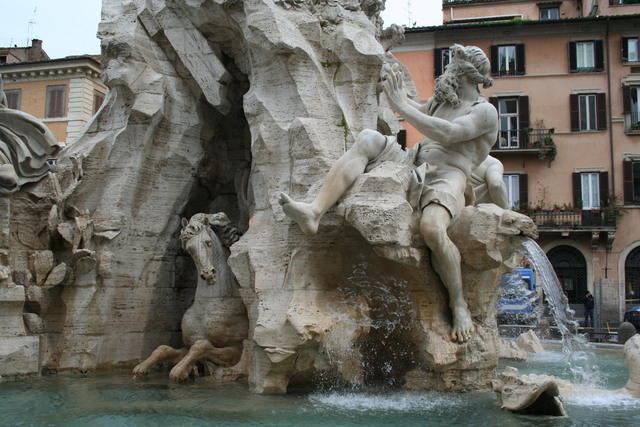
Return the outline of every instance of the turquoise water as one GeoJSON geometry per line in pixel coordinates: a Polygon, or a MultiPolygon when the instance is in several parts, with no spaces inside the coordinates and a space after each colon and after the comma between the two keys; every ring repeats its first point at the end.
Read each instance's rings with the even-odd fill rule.
{"type": "MultiPolygon", "coordinates": [[[[277,396],[252,395],[243,385],[217,385],[202,383],[175,385],[168,382],[166,373],[154,375],[146,381],[133,381],[129,375],[54,376],[18,382],[0,383],[0,426],[274,426],[452,426],[456,425],[487,426],[640,426],[640,400],[599,393],[569,396],[564,403],[570,418],[560,419],[516,415],[499,409],[493,393],[450,394],[429,392],[331,392],[277,396]]],[[[533,358],[531,362],[507,363],[519,368],[522,373],[549,373],[568,379],[561,352],[547,352],[533,358]]],[[[598,359],[607,370],[607,388],[614,389],[625,385],[627,373],[621,353],[599,352],[598,359]]]]}

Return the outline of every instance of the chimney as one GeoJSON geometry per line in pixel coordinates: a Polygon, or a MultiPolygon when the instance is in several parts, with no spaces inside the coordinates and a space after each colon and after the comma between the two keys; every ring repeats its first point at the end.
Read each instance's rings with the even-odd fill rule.
{"type": "Polygon", "coordinates": [[[32,39],[32,48],[36,48],[40,50],[42,49],[42,40],[38,39],[32,39]]]}

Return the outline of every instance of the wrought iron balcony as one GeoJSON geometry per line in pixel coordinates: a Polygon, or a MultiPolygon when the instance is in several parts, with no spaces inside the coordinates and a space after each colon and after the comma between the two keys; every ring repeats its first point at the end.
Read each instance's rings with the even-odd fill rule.
{"type": "MultiPolygon", "coordinates": [[[[619,5],[636,4],[640,4],[640,0],[609,0],[609,4],[612,5],[619,5]]],[[[444,0],[443,1],[447,2],[449,1],[444,0]]]]}
{"type": "Polygon", "coordinates": [[[633,112],[624,112],[625,133],[630,134],[640,134],[640,111],[633,112]]]}
{"type": "Polygon", "coordinates": [[[492,147],[492,152],[497,153],[513,152],[516,153],[536,153],[542,158],[548,158],[552,159],[555,157],[556,147],[552,137],[554,133],[554,129],[524,129],[522,130],[499,131],[496,144],[492,147]]]}
{"type": "Polygon", "coordinates": [[[522,210],[520,212],[532,218],[540,231],[560,231],[564,230],[571,231],[614,231],[616,227],[616,217],[613,212],[605,209],[601,210],[561,209],[555,209],[553,210],[522,210]]]}

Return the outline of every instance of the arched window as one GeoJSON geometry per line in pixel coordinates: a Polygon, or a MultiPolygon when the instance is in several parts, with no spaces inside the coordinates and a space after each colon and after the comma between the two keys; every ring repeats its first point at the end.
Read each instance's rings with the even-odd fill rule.
{"type": "Polygon", "coordinates": [[[625,281],[626,297],[627,303],[634,304],[640,303],[640,247],[637,247],[630,252],[625,261],[625,281]]]}
{"type": "Polygon", "coordinates": [[[583,255],[576,249],[570,246],[562,245],[564,246],[558,246],[550,250],[547,255],[566,294],[570,303],[574,304],[581,303],[583,298],[587,291],[587,273],[586,262],[583,255]]]}

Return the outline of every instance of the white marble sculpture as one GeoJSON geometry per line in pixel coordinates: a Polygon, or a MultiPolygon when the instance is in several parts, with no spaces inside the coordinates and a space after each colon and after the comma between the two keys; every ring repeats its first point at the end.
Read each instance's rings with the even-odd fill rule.
{"type": "Polygon", "coordinates": [[[415,183],[411,191],[420,195],[417,208],[422,209],[420,232],[432,254],[432,263],[449,293],[449,303],[453,316],[452,339],[461,342],[468,341],[474,327],[462,291],[461,261],[459,250],[451,241],[447,233],[448,227],[465,205],[464,193],[467,187],[467,180],[473,171],[485,162],[498,133],[498,119],[496,109],[479,94],[478,85],[489,87],[492,80],[485,76],[491,71],[489,61],[481,49],[471,46],[454,45],[451,49],[453,55],[451,63],[436,83],[434,96],[423,106],[413,101],[407,96],[400,70],[386,65],[383,71],[384,91],[393,109],[427,137],[417,149],[403,151],[393,138],[387,137],[375,131],[366,130],[360,133],[353,147],[341,157],[331,169],[320,191],[311,203],[296,202],[283,192],[280,200],[286,214],[298,223],[305,233],[315,234],[323,214],[337,202],[359,176],[374,164],[385,160],[416,165],[415,183]]]}
{"type": "Polygon", "coordinates": [[[190,254],[196,265],[198,272],[198,285],[192,306],[187,310],[182,319],[182,336],[185,347],[177,349],[164,345],[159,346],[147,359],[136,366],[133,371],[135,376],[145,376],[151,367],[162,362],[170,362],[175,365],[170,373],[170,378],[175,381],[182,381],[189,377],[197,362],[211,362],[217,367],[230,367],[239,362],[242,354],[242,342],[247,336],[248,322],[245,309],[238,294],[237,283],[227,263],[228,250],[223,247],[223,243],[212,228],[218,228],[224,239],[224,244],[227,248],[238,239],[237,231],[232,227],[226,213],[196,214],[189,221],[183,218],[180,239],[185,250],[190,254]]]}
{"type": "Polygon", "coordinates": [[[0,196],[15,192],[26,183],[38,181],[45,177],[49,170],[48,160],[55,155],[61,148],[52,132],[38,119],[24,112],[8,108],[6,97],[3,90],[2,78],[0,75],[0,196]]]}

